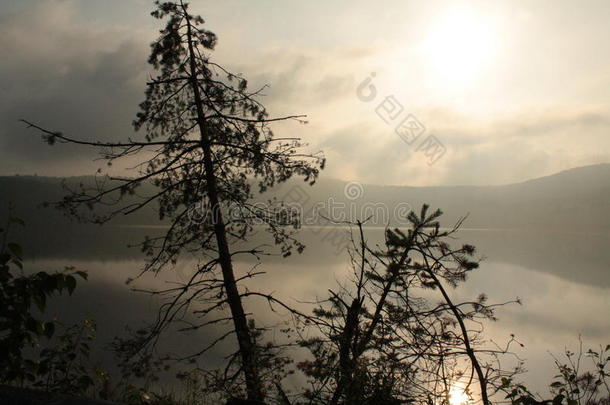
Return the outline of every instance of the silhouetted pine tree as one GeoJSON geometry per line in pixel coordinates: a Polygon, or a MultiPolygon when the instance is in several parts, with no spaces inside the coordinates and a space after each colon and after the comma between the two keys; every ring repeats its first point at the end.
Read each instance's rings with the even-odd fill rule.
{"type": "MultiPolygon", "coordinates": [[[[47,143],[66,142],[102,148],[102,155],[109,163],[118,158],[140,158],[140,173],[134,178],[116,180],[121,184],[100,181],[94,189],[83,187],[65,198],[61,206],[78,215],[80,206],[110,205],[114,207],[109,214],[95,216],[96,221],[103,222],[116,215],[131,213],[155,201],[159,204],[159,216],[170,220],[169,230],[162,237],[146,239],[142,247],[152,257],[144,270],[156,272],[174,264],[183,250],[199,251],[203,259],[192,278],[182,286],[157,293],[171,296],[152,331],[153,335],[182,314],[195,301],[205,300],[209,306],[198,310],[201,316],[209,316],[228,304],[238,345],[248,399],[263,400],[263,388],[257,370],[254,345],[231,258],[239,252],[231,251],[231,239],[246,240],[254,223],[265,223],[286,256],[294,246],[300,250],[304,247],[291,237],[283,217],[270,209],[262,209],[252,204],[252,183],[261,191],[299,175],[310,183],[314,182],[324,162],[322,156],[299,153],[301,144],[297,138],[275,138],[269,127],[269,122],[292,119],[300,120],[301,116],[269,118],[264,106],[257,100],[260,90],[250,91],[244,78],[233,74],[210,60],[209,52],[216,44],[216,35],[202,27],[204,20],[199,16],[190,14],[186,2],[158,2],[153,17],[167,21],[158,38],[153,44],[149,62],[159,74],[148,83],[146,98],[134,123],[135,127],[146,131],[145,140],[114,143],[82,141],[29,124],[43,131],[47,143]],[[140,202],[121,205],[121,196],[135,193],[139,185],[151,181],[157,186],[156,194],[141,196],[140,202]],[[228,221],[223,215],[222,206],[232,205],[232,216],[228,221]],[[193,220],[193,207],[203,205],[199,220],[193,220]],[[215,275],[219,267],[221,277],[215,275]]],[[[221,321],[206,318],[192,329],[221,321]]],[[[244,253],[258,254],[256,249],[244,253]]]]}

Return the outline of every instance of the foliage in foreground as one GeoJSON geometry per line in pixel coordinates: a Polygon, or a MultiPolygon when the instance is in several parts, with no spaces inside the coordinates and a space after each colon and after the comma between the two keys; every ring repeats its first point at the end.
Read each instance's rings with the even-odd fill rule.
{"type": "Polygon", "coordinates": [[[449,244],[460,224],[448,230],[441,229],[439,221],[441,210],[429,212],[429,207],[424,205],[419,214],[412,212],[408,215],[409,229],[387,229],[383,246],[369,246],[361,223],[357,224],[358,234],[352,252],[353,276],[324,302],[307,321],[317,327],[320,333],[311,338],[302,340],[301,344],[311,350],[314,360],[302,362],[300,367],[310,379],[311,388],[305,395],[312,402],[335,404],[426,403],[430,397],[447,404],[453,384],[466,380],[465,392],[478,391],[485,404],[501,378],[514,375],[517,370],[504,370],[496,364],[499,357],[509,350],[486,347],[481,328],[483,320],[495,320],[494,311],[499,304],[488,304],[484,294],[473,301],[460,301],[450,298],[449,290],[465,280],[470,272],[478,268],[474,247],[467,244],[454,248],[449,244]]]}
{"type": "Polygon", "coordinates": [[[589,349],[585,352],[581,343],[579,349],[576,353],[566,349],[563,358],[554,357],[555,366],[558,373],[549,386],[552,399],[544,399],[538,394],[533,394],[524,384],[515,382],[509,378],[503,379],[501,388],[506,394],[505,399],[509,400],[513,405],[558,405],[562,404],[571,405],[606,405],[610,404],[610,362],[610,344],[595,350],[589,349]]]}
{"type": "MultiPolygon", "coordinates": [[[[9,219],[5,228],[0,228],[0,295],[0,371],[0,383],[28,383],[34,386],[49,389],[59,388],[64,391],[72,391],[77,388],[74,384],[89,384],[84,380],[77,382],[72,380],[70,368],[56,367],[62,354],[70,357],[77,356],[69,349],[61,353],[48,349],[42,351],[39,359],[31,358],[28,354],[29,348],[38,347],[42,340],[51,340],[56,333],[58,321],[46,319],[42,316],[47,306],[47,302],[50,297],[65,293],[72,294],[77,286],[77,278],[87,279],[87,273],[68,268],[61,272],[48,272],[42,271],[32,274],[25,274],[23,266],[24,254],[20,245],[8,240],[8,233],[11,225],[25,225],[22,220],[9,215],[9,219]]],[[[64,335],[59,339],[64,340],[68,338],[71,331],[67,330],[68,336],[64,335]]]]}
{"type": "MultiPolygon", "coordinates": [[[[256,339],[258,372],[267,379],[266,402],[280,404],[451,404],[449,394],[451,382],[461,379],[478,365],[484,372],[483,386],[490,394],[489,403],[510,403],[516,405],[608,405],[610,397],[608,364],[610,345],[595,351],[566,352],[564,358],[554,358],[558,373],[550,386],[551,400],[532,393],[514,371],[503,371],[487,360],[505,354],[507,350],[490,351],[484,347],[481,333],[463,332],[462,325],[493,318],[494,307],[481,300],[455,303],[443,293],[447,285],[456,285],[478,266],[471,258],[475,248],[466,244],[454,250],[445,242],[458,228],[442,231],[438,223],[439,210],[430,214],[425,206],[420,215],[411,214],[411,228],[406,231],[388,230],[384,247],[369,248],[361,223],[358,227],[359,235],[352,250],[353,276],[316,309],[311,316],[292,309],[297,321],[295,329],[302,337],[295,342],[311,351],[312,358],[297,365],[309,379],[309,389],[286,393],[282,387],[294,358],[271,343],[264,344],[262,331],[250,325],[256,339]],[[426,290],[439,293],[443,299],[438,303],[414,294],[426,290]]],[[[24,274],[22,247],[9,242],[6,228],[0,234],[2,240],[0,297],[3,305],[0,309],[1,348],[0,379],[3,384],[34,388],[49,392],[109,399],[129,404],[186,405],[241,402],[232,398],[241,383],[237,380],[231,383],[220,373],[208,370],[181,368],[174,390],[159,389],[159,374],[168,371],[167,364],[150,354],[134,363],[124,356],[132,351],[124,345],[137,344],[132,338],[117,338],[113,346],[116,362],[125,366],[122,374],[114,380],[109,372],[92,366],[89,358],[96,327],[93,320],[66,326],[57,320],[48,321],[43,317],[48,298],[63,292],[72,293],[76,287],[76,277],[86,278],[86,274],[69,269],[63,272],[24,274]]],[[[466,386],[464,390],[476,399],[477,389],[466,386]]],[[[21,220],[11,218],[10,224],[24,224],[21,220]]]]}

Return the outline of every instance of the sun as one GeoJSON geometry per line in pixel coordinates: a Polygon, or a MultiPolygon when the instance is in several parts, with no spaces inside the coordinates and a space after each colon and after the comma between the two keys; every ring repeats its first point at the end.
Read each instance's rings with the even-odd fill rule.
{"type": "Polygon", "coordinates": [[[456,7],[446,11],[438,16],[431,24],[428,32],[423,41],[421,48],[424,54],[425,62],[434,80],[443,88],[452,87],[464,88],[471,85],[491,63],[495,55],[497,40],[494,22],[489,18],[470,9],[461,7],[456,7]]]}
{"type": "Polygon", "coordinates": [[[458,385],[452,385],[449,391],[449,401],[450,405],[465,405],[469,403],[469,397],[463,388],[458,385]]]}

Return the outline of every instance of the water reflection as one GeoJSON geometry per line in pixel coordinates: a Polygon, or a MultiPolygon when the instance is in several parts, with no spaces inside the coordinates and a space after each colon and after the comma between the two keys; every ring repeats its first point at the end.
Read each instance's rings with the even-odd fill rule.
{"type": "MultiPolygon", "coordinates": [[[[610,273],[607,266],[610,261],[609,234],[555,233],[463,229],[456,243],[468,242],[477,246],[479,253],[486,257],[481,268],[473,273],[466,285],[452,293],[457,296],[472,298],[485,291],[493,301],[509,300],[520,297],[525,305],[505,307],[498,315],[501,321],[487,326],[489,337],[500,342],[505,341],[512,332],[526,345],[518,354],[528,360],[528,383],[540,388],[552,378],[551,359],[547,351],[560,353],[565,345],[575,346],[579,334],[590,345],[610,343],[610,273]]],[[[118,227],[80,227],[59,237],[51,237],[35,232],[22,236],[31,269],[57,269],[69,264],[90,272],[90,281],[84,284],[71,300],[61,300],[52,310],[66,319],[77,319],[88,313],[100,323],[100,341],[106,341],[122,331],[125,325],[136,325],[154,316],[158,303],[151,297],[130,292],[124,281],[138,273],[144,261],[143,255],[136,249],[130,249],[126,246],[141,241],[144,235],[153,235],[163,230],[152,228],[118,227]]],[[[279,293],[280,297],[296,306],[305,305],[301,302],[325,296],[327,289],[334,286],[350,272],[346,253],[336,254],[336,248],[323,241],[319,231],[303,229],[300,238],[307,246],[305,253],[285,258],[270,256],[259,269],[267,272],[253,281],[253,287],[279,293]]],[[[188,276],[194,266],[190,260],[182,260],[173,272],[156,277],[146,276],[137,283],[141,287],[159,287],[188,276]]],[[[214,329],[187,336],[173,336],[171,346],[181,348],[203,346],[215,337],[214,329]]],[[[267,303],[253,300],[245,303],[249,311],[263,314],[264,321],[277,321],[277,315],[269,313],[267,303]]],[[[236,264],[237,272],[245,272],[257,263],[252,256],[242,256],[236,264]]],[[[383,229],[368,229],[367,236],[371,245],[382,242],[383,229]]],[[[265,239],[251,242],[257,244],[265,239]]]]}

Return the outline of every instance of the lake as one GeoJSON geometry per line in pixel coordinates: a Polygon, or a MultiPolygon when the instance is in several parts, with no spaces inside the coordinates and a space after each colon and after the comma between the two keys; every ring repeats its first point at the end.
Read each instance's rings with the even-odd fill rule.
{"type": "MultiPolygon", "coordinates": [[[[502,302],[520,298],[523,305],[508,305],[497,312],[498,322],[486,324],[487,337],[501,344],[507,341],[513,332],[524,348],[515,347],[515,351],[525,362],[529,372],[522,377],[534,389],[543,390],[555,373],[551,353],[560,355],[566,346],[577,351],[580,335],[586,349],[610,343],[610,235],[602,233],[552,232],[463,228],[458,233],[460,243],[472,243],[484,258],[479,269],[473,271],[468,280],[451,293],[457,298],[475,298],[484,291],[492,302],[502,302]]],[[[54,270],[69,265],[89,273],[89,282],[81,283],[72,299],[59,299],[50,311],[67,320],[76,320],[88,315],[99,323],[98,342],[105,343],[124,330],[125,324],[134,327],[155,316],[158,300],[145,295],[132,292],[125,282],[128,277],[134,277],[142,267],[144,258],[138,249],[125,247],[140,241],[144,235],[162,231],[153,227],[101,227],[83,226],[64,231],[55,236],[29,230],[25,247],[29,270],[54,270]]],[[[348,228],[312,228],[301,229],[300,238],[307,246],[304,253],[286,258],[265,256],[257,269],[267,273],[254,279],[250,286],[268,292],[276,292],[282,299],[304,310],[312,307],[301,302],[325,297],[329,288],[334,288],[350,274],[349,260],[343,244],[337,242],[337,232],[348,235],[348,228]]],[[[155,277],[148,275],[137,281],[135,285],[142,288],[167,286],[167,282],[185,280],[193,266],[190,258],[184,258],[173,271],[155,277]]],[[[186,336],[171,336],[171,348],[193,348],[210,340],[215,331],[205,331],[186,336]]],[[[260,315],[260,322],[277,322],[283,319],[269,312],[267,302],[246,301],[246,309],[260,315]]],[[[236,270],[241,274],[257,264],[252,257],[244,257],[236,262],[236,270]]],[[[383,234],[382,228],[365,228],[370,245],[379,242],[383,234]]]]}

